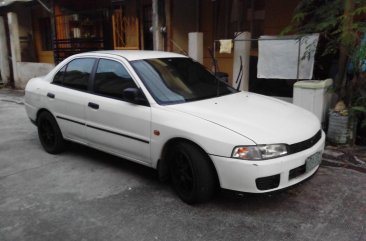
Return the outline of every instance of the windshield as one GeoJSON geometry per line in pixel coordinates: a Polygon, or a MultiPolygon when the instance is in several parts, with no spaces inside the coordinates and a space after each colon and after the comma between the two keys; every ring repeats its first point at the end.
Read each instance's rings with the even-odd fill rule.
{"type": "Polygon", "coordinates": [[[132,61],[131,64],[145,85],[156,101],[160,104],[166,104],[181,103],[215,97],[230,94],[237,91],[225,83],[219,80],[202,66],[202,65],[188,58],[161,58],[159,59],[148,59],[132,61]]]}

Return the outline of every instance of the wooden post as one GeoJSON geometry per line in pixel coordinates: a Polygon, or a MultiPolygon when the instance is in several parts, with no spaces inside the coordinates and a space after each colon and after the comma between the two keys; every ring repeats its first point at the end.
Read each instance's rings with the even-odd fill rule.
{"type": "Polygon", "coordinates": [[[7,37],[6,33],[5,22],[2,16],[0,16],[0,64],[1,78],[4,84],[7,85],[10,81],[10,69],[7,42],[7,37]]]}
{"type": "Polygon", "coordinates": [[[160,29],[162,26],[161,18],[159,15],[160,10],[159,9],[159,0],[152,0],[152,15],[153,35],[153,48],[154,50],[163,51],[164,49],[164,40],[162,35],[160,31],[160,29]]]}
{"type": "Polygon", "coordinates": [[[165,50],[168,51],[172,51],[172,49],[173,49],[171,40],[173,39],[172,22],[171,13],[172,5],[171,0],[165,0],[165,5],[166,27],[166,48],[165,50]]]}
{"type": "Polygon", "coordinates": [[[13,72],[14,84],[15,87],[19,87],[18,85],[20,80],[19,78],[18,67],[17,63],[21,61],[21,52],[20,47],[19,32],[19,28],[17,14],[12,12],[8,12],[7,16],[8,20],[9,31],[10,37],[10,45],[11,59],[13,72]]]}

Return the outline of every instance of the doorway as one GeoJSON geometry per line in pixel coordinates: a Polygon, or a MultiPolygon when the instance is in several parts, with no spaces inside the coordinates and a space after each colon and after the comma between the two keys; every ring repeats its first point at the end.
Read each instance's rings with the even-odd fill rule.
{"type": "Polygon", "coordinates": [[[153,35],[151,30],[152,26],[152,5],[150,4],[143,6],[143,49],[146,50],[153,50],[153,35]]]}

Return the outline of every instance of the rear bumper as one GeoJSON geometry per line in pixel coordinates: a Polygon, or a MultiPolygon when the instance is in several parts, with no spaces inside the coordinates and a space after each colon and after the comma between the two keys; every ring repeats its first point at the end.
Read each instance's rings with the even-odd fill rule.
{"type": "Polygon", "coordinates": [[[319,167],[319,165],[306,172],[305,169],[305,160],[310,156],[318,152],[322,153],[324,149],[325,139],[325,135],[323,131],[321,138],[315,145],[310,148],[300,152],[286,156],[274,159],[261,161],[250,161],[210,155],[210,156],[213,161],[217,171],[221,187],[227,189],[244,192],[257,193],[262,193],[282,189],[296,184],[308,178],[314,174],[319,167]]]}

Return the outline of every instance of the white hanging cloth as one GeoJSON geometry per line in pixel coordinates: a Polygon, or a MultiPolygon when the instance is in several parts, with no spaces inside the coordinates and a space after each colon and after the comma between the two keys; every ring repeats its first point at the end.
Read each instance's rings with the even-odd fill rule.
{"type": "Polygon", "coordinates": [[[226,53],[230,54],[233,46],[233,44],[231,39],[226,39],[224,40],[219,40],[220,44],[220,51],[218,52],[222,53],[226,53]]]}
{"type": "Polygon", "coordinates": [[[314,58],[319,37],[319,34],[312,34],[310,35],[306,35],[299,38],[299,36],[290,36],[294,38],[289,40],[289,36],[280,37],[278,36],[261,36],[258,42],[258,55],[257,78],[284,79],[307,79],[311,79],[313,74],[314,58]],[[300,45],[300,56],[299,53],[299,43],[300,45]]]}

